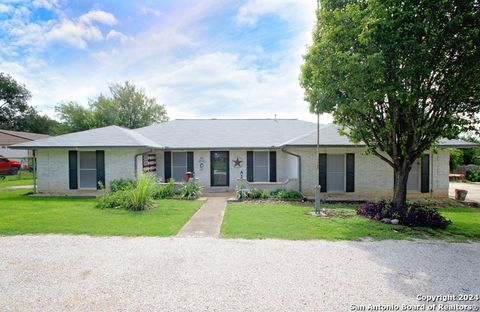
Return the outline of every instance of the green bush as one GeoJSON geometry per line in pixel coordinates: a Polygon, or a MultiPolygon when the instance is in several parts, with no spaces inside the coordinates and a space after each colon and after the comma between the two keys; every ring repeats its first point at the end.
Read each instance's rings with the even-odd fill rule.
{"type": "Polygon", "coordinates": [[[294,190],[279,189],[272,192],[271,191],[271,196],[276,198],[283,199],[291,200],[294,199],[303,199],[303,194],[299,192],[294,190]]]}
{"type": "Polygon", "coordinates": [[[269,192],[268,192],[264,190],[263,190],[260,195],[260,198],[263,199],[268,199],[270,196],[269,192]]]}
{"type": "Polygon", "coordinates": [[[238,183],[235,188],[236,198],[241,200],[242,199],[246,198],[246,195],[244,191],[245,187],[246,186],[242,183],[238,183]]]}
{"type": "Polygon", "coordinates": [[[101,208],[121,208],[135,211],[139,211],[147,209],[153,206],[153,196],[156,185],[156,180],[154,175],[150,174],[144,174],[140,174],[136,183],[129,183],[123,181],[116,184],[113,192],[112,190],[97,198],[96,203],[96,207],[101,208]]]}
{"type": "Polygon", "coordinates": [[[153,206],[153,196],[155,189],[157,185],[155,176],[151,174],[140,174],[137,181],[135,187],[131,189],[125,190],[126,194],[125,208],[128,210],[138,211],[145,210],[153,206]]]}
{"type": "Polygon", "coordinates": [[[450,170],[455,170],[459,165],[463,165],[464,163],[464,155],[463,150],[455,148],[451,150],[450,155],[450,170]]]}
{"type": "Polygon", "coordinates": [[[175,187],[174,182],[176,181],[172,178],[171,180],[170,178],[168,185],[160,185],[156,187],[153,197],[156,199],[161,199],[170,198],[174,196],[175,194],[175,187]]]}
{"type": "Polygon", "coordinates": [[[246,197],[252,199],[258,199],[262,197],[262,190],[261,190],[255,188],[248,190],[246,193],[246,197]]]}
{"type": "Polygon", "coordinates": [[[136,183],[135,182],[134,180],[130,179],[117,179],[110,182],[110,190],[111,192],[115,192],[125,190],[134,188],[136,183]]]}
{"type": "Polygon", "coordinates": [[[480,168],[476,168],[478,169],[470,169],[466,171],[466,178],[468,181],[475,182],[480,182],[480,168]]]}
{"type": "Polygon", "coordinates": [[[184,198],[191,199],[196,199],[201,193],[201,185],[196,181],[192,179],[188,182],[183,183],[181,192],[181,196],[184,198]]]}
{"type": "Polygon", "coordinates": [[[96,202],[96,207],[99,208],[124,208],[123,205],[126,199],[126,195],[124,191],[121,191],[117,192],[107,192],[101,196],[97,197],[96,202]]]}
{"type": "Polygon", "coordinates": [[[436,209],[417,202],[408,202],[403,206],[398,208],[394,208],[391,202],[383,200],[379,202],[367,202],[356,209],[357,214],[376,220],[382,220],[383,218],[394,219],[398,219],[400,224],[411,227],[424,227],[445,229],[452,222],[444,218],[436,209]]]}

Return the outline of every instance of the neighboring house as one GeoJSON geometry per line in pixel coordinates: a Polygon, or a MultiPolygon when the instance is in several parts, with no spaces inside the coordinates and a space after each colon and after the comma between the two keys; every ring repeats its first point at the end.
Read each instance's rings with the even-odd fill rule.
{"type": "MultiPolygon", "coordinates": [[[[209,191],[231,191],[238,185],[245,188],[255,187],[261,189],[272,190],[283,188],[299,190],[310,197],[314,192],[315,185],[320,184],[325,197],[333,196],[363,198],[385,197],[391,195],[393,186],[393,169],[386,163],[375,156],[364,154],[365,148],[364,144],[353,144],[345,137],[339,135],[335,124],[322,125],[320,129],[319,167],[317,165],[316,144],[316,124],[293,119],[201,119],[195,120],[176,120],[133,130],[113,126],[63,135],[15,145],[14,148],[37,150],[38,177],[38,191],[46,193],[76,193],[83,190],[96,190],[99,181],[108,187],[111,181],[122,178],[134,178],[141,170],[155,172],[159,182],[165,182],[171,178],[180,181],[185,179],[186,172],[193,172],[196,179],[209,191]]],[[[426,154],[413,165],[408,184],[409,197],[448,197],[449,148],[472,146],[467,142],[456,140],[442,140],[436,151],[426,154]]]]}
{"type": "Polygon", "coordinates": [[[47,138],[50,136],[43,134],[16,131],[4,130],[0,129],[0,155],[9,158],[20,158],[32,156],[32,153],[30,153],[26,150],[22,150],[12,149],[9,148],[11,145],[26,142],[47,138]]]}

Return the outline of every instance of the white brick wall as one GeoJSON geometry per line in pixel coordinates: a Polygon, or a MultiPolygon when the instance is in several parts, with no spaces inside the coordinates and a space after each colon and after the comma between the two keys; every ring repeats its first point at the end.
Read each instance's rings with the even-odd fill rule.
{"type": "MultiPolygon", "coordinates": [[[[126,179],[135,179],[135,155],[144,151],[143,150],[118,148],[116,149],[109,149],[105,150],[105,173],[106,187],[108,188],[110,185],[110,181],[123,178],[126,179]]],[[[137,163],[141,171],[142,165],[142,159],[139,155],[137,163]]]]}
{"type": "MultiPolygon", "coordinates": [[[[228,188],[229,190],[233,190],[241,177],[241,173],[243,172],[243,178],[246,179],[247,175],[247,169],[246,165],[247,157],[247,150],[230,150],[229,153],[230,186],[228,188]],[[239,157],[242,160],[241,167],[234,167],[233,160],[239,157]]],[[[195,176],[205,188],[210,188],[210,150],[194,150],[194,166],[195,176]],[[200,166],[200,159],[203,158],[204,164],[203,170],[200,166]]],[[[277,181],[282,182],[290,178],[297,178],[297,162],[296,158],[277,150],[277,181]]],[[[157,151],[157,175],[159,179],[164,179],[164,155],[163,151],[157,151]]]]}
{"type": "MultiPolygon", "coordinates": [[[[68,149],[38,149],[37,154],[38,186],[38,191],[44,193],[74,193],[82,190],[69,190],[69,160],[68,149]]],[[[106,187],[108,188],[111,181],[117,179],[124,178],[135,179],[135,169],[134,160],[135,154],[142,152],[141,150],[131,149],[105,149],[105,171],[106,187]]]]}
{"type": "Polygon", "coordinates": [[[62,149],[41,149],[37,151],[37,162],[38,184],[38,191],[45,193],[61,193],[69,191],[69,173],[68,150],[62,149]]]}
{"type": "MultiPolygon", "coordinates": [[[[355,153],[355,192],[342,194],[356,197],[377,198],[391,196],[393,185],[393,169],[387,164],[374,155],[363,155],[364,148],[321,148],[320,153],[342,154],[349,153],[355,153]]],[[[65,193],[70,192],[69,187],[68,149],[42,149],[37,151],[38,186],[39,192],[50,193],[65,193]]],[[[143,151],[134,149],[106,149],[105,154],[105,166],[106,186],[109,187],[110,181],[122,178],[135,178],[135,163],[134,156],[143,151]]],[[[431,197],[441,198],[448,197],[449,149],[441,149],[431,156],[431,185],[432,193],[409,192],[409,198],[422,197],[431,197]]],[[[316,148],[290,148],[287,150],[302,156],[302,191],[307,195],[313,195],[314,186],[318,183],[316,148]]],[[[204,187],[210,188],[210,150],[195,150],[194,155],[194,166],[196,177],[204,187]],[[202,171],[199,160],[202,156],[205,163],[202,171]]],[[[246,158],[246,150],[230,150],[230,190],[234,189],[242,171],[244,179],[247,175],[246,158]],[[241,167],[236,169],[233,165],[233,161],[237,156],[243,160],[241,167]]],[[[297,178],[297,161],[295,157],[277,150],[277,181],[282,182],[290,178],[297,178]]],[[[157,177],[164,178],[164,151],[156,151],[157,157],[157,177]]]]}
{"type": "MultiPolygon", "coordinates": [[[[393,169],[385,162],[376,156],[372,155],[363,155],[364,148],[320,148],[320,153],[335,154],[355,153],[355,192],[342,194],[350,197],[375,198],[390,197],[393,191],[393,169]]],[[[428,197],[443,198],[448,197],[449,150],[445,149],[440,149],[431,159],[431,176],[430,180],[432,193],[409,192],[409,198],[424,198],[428,197]]],[[[318,181],[317,161],[316,148],[290,148],[286,150],[302,155],[302,192],[310,196],[314,194],[314,188],[318,181]]]]}

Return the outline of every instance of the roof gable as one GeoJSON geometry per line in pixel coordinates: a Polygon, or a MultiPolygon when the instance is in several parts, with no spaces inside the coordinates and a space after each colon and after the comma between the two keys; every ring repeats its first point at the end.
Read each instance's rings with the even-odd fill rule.
{"type": "Polygon", "coordinates": [[[6,130],[0,129],[0,133],[7,134],[5,135],[10,135],[16,137],[25,139],[31,141],[46,138],[50,137],[49,135],[43,134],[26,132],[18,131],[6,130]]]}
{"type": "Polygon", "coordinates": [[[286,141],[305,134],[315,129],[317,124],[295,119],[181,119],[137,129],[135,131],[156,142],[169,149],[208,149],[215,148],[219,149],[224,148],[269,148],[281,146],[286,141]]]}
{"type": "Polygon", "coordinates": [[[132,130],[116,126],[109,126],[107,127],[99,128],[52,137],[47,138],[31,142],[27,142],[10,146],[13,148],[43,148],[47,147],[54,148],[59,148],[64,147],[73,148],[77,147],[81,148],[94,147],[145,147],[160,148],[162,146],[146,138],[140,134],[132,130]]]}

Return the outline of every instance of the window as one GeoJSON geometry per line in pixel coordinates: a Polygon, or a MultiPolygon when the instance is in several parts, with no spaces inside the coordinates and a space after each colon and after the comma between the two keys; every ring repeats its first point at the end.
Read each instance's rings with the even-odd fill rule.
{"type": "Polygon", "coordinates": [[[269,182],[269,152],[254,152],[254,182],[269,182]]]}
{"type": "Polygon", "coordinates": [[[420,159],[417,159],[412,165],[412,167],[408,177],[407,184],[407,191],[420,191],[420,159]]]}
{"type": "Polygon", "coordinates": [[[330,192],[345,192],[345,154],[327,154],[327,190],[330,192]]]}
{"type": "Polygon", "coordinates": [[[187,171],[187,153],[185,152],[172,152],[172,178],[176,181],[184,181],[185,179],[185,175],[187,171]]]}
{"type": "Polygon", "coordinates": [[[79,164],[79,188],[97,188],[97,178],[96,157],[96,153],[93,151],[89,151],[87,152],[79,152],[80,159],[79,164]]]}

